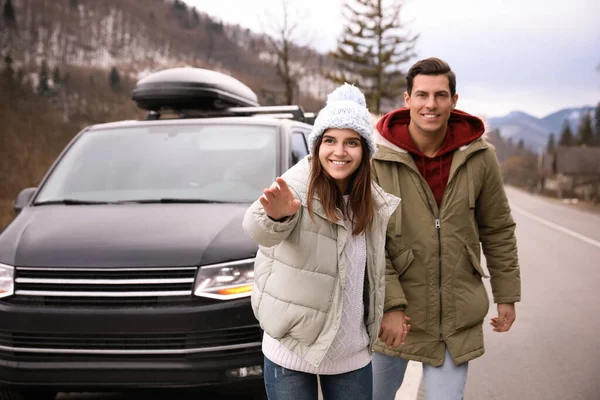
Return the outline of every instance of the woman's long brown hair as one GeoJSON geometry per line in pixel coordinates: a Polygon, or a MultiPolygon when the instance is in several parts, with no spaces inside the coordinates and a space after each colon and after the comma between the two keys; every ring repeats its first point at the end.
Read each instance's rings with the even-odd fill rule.
{"type": "MultiPolygon", "coordinates": [[[[348,211],[344,204],[343,197],[344,193],[340,191],[333,178],[325,172],[320,162],[318,154],[323,138],[322,134],[315,143],[311,163],[311,172],[308,185],[307,204],[310,217],[314,220],[314,213],[312,207],[312,199],[316,195],[321,203],[328,218],[331,222],[336,222],[344,216],[348,216],[348,211]]],[[[374,215],[372,193],[371,168],[367,142],[361,137],[362,156],[361,163],[350,179],[349,186],[349,199],[348,206],[352,211],[353,235],[357,235],[366,231],[373,219],[374,215]]]]}

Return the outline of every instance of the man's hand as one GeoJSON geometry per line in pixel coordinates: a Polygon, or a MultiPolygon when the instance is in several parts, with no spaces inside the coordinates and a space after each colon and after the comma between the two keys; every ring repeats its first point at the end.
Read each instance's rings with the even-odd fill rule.
{"type": "Polygon", "coordinates": [[[498,312],[498,316],[492,318],[490,323],[494,328],[493,330],[496,332],[505,332],[509,331],[516,318],[516,313],[514,303],[507,303],[505,304],[498,304],[497,307],[498,312]]]}
{"type": "Polygon", "coordinates": [[[275,184],[274,182],[269,189],[264,189],[263,194],[259,199],[267,215],[274,220],[279,220],[286,217],[294,215],[300,208],[301,202],[297,199],[295,199],[291,190],[283,178],[277,176],[275,184]]]}
{"type": "Polygon", "coordinates": [[[403,311],[399,310],[395,310],[384,313],[379,334],[379,338],[389,346],[392,347],[396,347],[405,344],[404,340],[410,330],[410,326],[407,322],[411,319],[405,315],[403,311]]]}

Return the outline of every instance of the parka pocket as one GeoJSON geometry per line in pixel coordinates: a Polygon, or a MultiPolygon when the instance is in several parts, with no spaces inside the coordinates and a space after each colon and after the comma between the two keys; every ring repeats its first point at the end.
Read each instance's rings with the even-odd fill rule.
{"type": "Polygon", "coordinates": [[[404,273],[415,259],[412,249],[409,247],[397,254],[391,261],[394,268],[398,274],[399,277],[404,273]]]}
{"type": "Polygon", "coordinates": [[[455,267],[453,277],[454,277],[453,286],[454,294],[455,330],[459,330],[473,326],[482,322],[488,312],[490,304],[486,288],[483,283],[482,278],[488,277],[484,272],[477,257],[469,247],[465,245],[462,250],[458,261],[455,267]]]}
{"type": "Polygon", "coordinates": [[[427,271],[415,256],[410,247],[401,252],[392,259],[392,265],[398,274],[398,278],[403,290],[408,304],[405,311],[406,315],[411,318],[410,323],[412,331],[427,331],[428,302],[427,281],[427,271]]]}

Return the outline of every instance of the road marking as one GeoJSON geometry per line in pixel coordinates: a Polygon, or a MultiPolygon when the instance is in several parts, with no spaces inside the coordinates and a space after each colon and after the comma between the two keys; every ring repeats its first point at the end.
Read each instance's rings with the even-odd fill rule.
{"type": "Polygon", "coordinates": [[[422,377],[422,364],[418,362],[413,361],[409,361],[406,370],[403,382],[400,390],[396,393],[395,400],[417,400],[422,377]]]}
{"type": "Polygon", "coordinates": [[[516,211],[547,226],[555,229],[596,247],[600,249],[600,242],[595,240],[576,232],[555,223],[549,221],[533,214],[517,206],[511,205],[511,209],[516,211]]]}

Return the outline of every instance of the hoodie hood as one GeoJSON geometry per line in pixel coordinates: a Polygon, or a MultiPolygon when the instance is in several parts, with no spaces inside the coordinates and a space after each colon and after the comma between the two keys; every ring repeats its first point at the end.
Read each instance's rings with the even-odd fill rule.
{"type": "MultiPolygon", "coordinates": [[[[462,146],[470,143],[482,136],[485,131],[484,123],[479,118],[459,110],[453,110],[448,121],[448,130],[444,143],[434,158],[439,157],[452,152],[462,146]]],[[[408,128],[410,121],[410,112],[408,108],[401,108],[390,112],[382,117],[377,124],[377,129],[384,138],[395,145],[409,152],[418,156],[430,158],[421,153],[416,147],[409,133],[408,128]]]]}
{"type": "Polygon", "coordinates": [[[447,133],[443,144],[434,157],[427,156],[418,150],[408,131],[408,126],[410,122],[410,110],[406,108],[400,108],[383,116],[376,125],[382,137],[397,147],[410,153],[420,173],[427,183],[438,206],[440,207],[449,178],[453,155],[456,150],[480,138],[485,130],[483,122],[478,118],[462,111],[453,110],[448,121],[447,133]]]}

